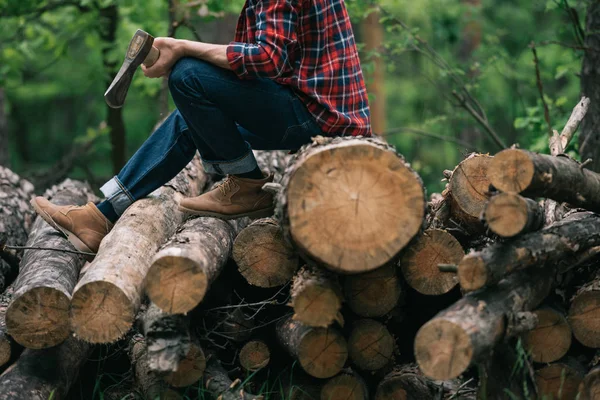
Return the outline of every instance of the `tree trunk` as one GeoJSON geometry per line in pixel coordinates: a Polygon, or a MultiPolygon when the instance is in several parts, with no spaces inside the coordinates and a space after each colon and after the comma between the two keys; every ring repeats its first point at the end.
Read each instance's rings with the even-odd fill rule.
{"type": "Polygon", "coordinates": [[[239,379],[232,381],[229,377],[227,371],[224,370],[220,362],[213,353],[208,356],[206,368],[204,375],[204,382],[207,390],[212,394],[213,398],[221,400],[262,400],[263,396],[258,396],[245,392],[242,383],[239,379]]]}
{"type": "Polygon", "coordinates": [[[600,48],[600,4],[596,1],[592,1],[588,3],[585,34],[585,46],[591,50],[585,50],[582,64],[581,77],[581,88],[582,94],[591,99],[588,113],[582,122],[579,137],[579,152],[583,160],[592,159],[592,163],[587,165],[592,171],[600,172],[600,57],[600,53],[594,49],[600,48]]]}
{"type": "Polygon", "coordinates": [[[350,369],[345,369],[338,375],[330,379],[322,388],[321,393],[320,400],[369,400],[369,392],[365,382],[360,375],[350,369]]]}
{"type": "Polygon", "coordinates": [[[284,239],[277,221],[271,218],[265,218],[253,222],[241,231],[235,240],[233,248],[233,258],[237,264],[241,275],[252,285],[264,288],[280,286],[289,282],[299,267],[299,258],[295,251],[284,239]]]}
{"type": "Polygon", "coordinates": [[[173,234],[185,215],[177,209],[177,202],[184,196],[197,195],[206,182],[206,176],[201,169],[199,159],[195,158],[187,167],[172,180],[146,198],[136,202],[126,210],[110,233],[102,241],[98,254],[83,277],[76,286],[71,303],[71,317],[72,327],[76,335],[92,343],[105,343],[117,341],[129,330],[140,305],[144,279],[151,264],[152,257],[162,243],[173,234]]]}
{"type": "Polygon", "coordinates": [[[523,271],[509,276],[496,286],[470,293],[447,309],[442,311],[420,328],[415,339],[415,357],[422,371],[430,378],[443,380],[455,378],[463,372],[474,362],[479,362],[486,358],[497,343],[506,336],[509,329],[505,316],[524,311],[530,311],[539,305],[549,293],[555,282],[556,267],[543,270],[523,271]]]}
{"type": "Polygon", "coordinates": [[[8,130],[8,124],[6,111],[5,96],[4,88],[0,87],[0,166],[4,166],[6,168],[10,168],[10,151],[9,153],[10,146],[8,130]]]}
{"type": "Polygon", "coordinates": [[[370,107],[373,132],[380,135],[384,135],[387,129],[386,112],[385,73],[386,66],[385,61],[380,53],[385,50],[383,49],[384,35],[384,29],[380,21],[381,16],[378,11],[372,10],[368,16],[362,20],[361,30],[365,46],[364,50],[368,59],[374,63],[372,73],[367,73],[365,77],[367,84],[368,93],[375,98],[371,102],[370,107]]]}
{"type": "Polygon", "coordinates": [[[11,300],[14,292],[13,286],[9,286],[0,296],[0,368],[2,367],[10,361],[18,351],[17,350],[18,347],[12,338],[8,335],[5,321],[6,311],[11,300]]]}
{"type": "Polygon", "coordinates": [[[439,295],[447,293],[457,285],[458,279],[455,273],[447,272],[441,272],[438,266],[440,264],[457,264],[461,261],[465,254],[463,249],[459,242],[450,234],[444,230],[436,229],[428,229],[409,247],[405,251],[399,264],[405,279],[409,285],[420,293],[428,295],[439,295]]]}
{"type": "Polygon", "coordinates": [[[561,362],[551,364],[535,371],[535,379],[540,397],[561,400],[568,400],[575,399],[579,390],[580,385],[583,381],[585,374],[582,366],[577,363],[574,359],[568,359],[561,362]]]}
{"type": "Polygon", "coordinates": [[[314,267],[305,266],[295,275],[292,285],[291,292],[291,304],[294,309],[294,314],[293,319],[311,327],[326,327],[337,321],[343,325],[343,318],[340,312],[343,300],[341,287],[336,276],[324,270],[314,267]]]}
{"type": "Polygon", "coordinates": [[[541,229],[544,224],[545,217],[543,208],[535,201],[531,199],[522,197],[514,193],[501,193],[492,197],[485,206],[482,217],[489,229],[494,233],[503,238],[509,238],[526,233],[535,231],[541,229]]]}
{"type": "MultiPolygon", "coordinates": [[[[24,246],[27,240],[28,234],[35,217],[35,214],[29,203],[30,198],[34,195],[34,188],[28,181],[24,180],[7,168],[0,166],[0,249],[3,243],[14,246],[24,246]]],[[[0,288],[0,292],[4,290],[17,276],[19,259],[13,253],[6,250],[0,250],[0,288]]]]}
{"type": "Polygon", "coordinates": [[[290,163],[282,182],[283,190],[279,193],[277,215],[286,236],[307,259],[339,273],[352,274],[370,271],[389,263],[422,228],[425,212],[425,199],[423,186],[419,177],[389,145],[376,138],[358,138],[346,137],[330,138],[316,137],[312,144],[304,147],[290,163]]]}
{"type": "Polygon", "coordinates": [[[385,315],[395,308],[403,292],[394,266],[386,266],[376,270],[362,274],[346,277],[344,283],[344,293],[346,301],[351,310],[358,315],[364,317],[380,317],[385,315]]]}
{"type": "Polygon", "coordinates": [[[550,307],[545,306],[533,312],[537,316],[538,322],[535,328],[524,335],[524,348],[530,352],[533,361],[540,363],[550,363],[561,359],[568,351],[571,345],[572,337],[572,332],[568,322],[563,311],[550,307]]]}
{"type": "Polygon", "coordinates": [[[335,328],[312,328],[293,320],[289,317],[284,319],[278,323],[277,330],[277,335],[280,342],[290,355],[299,361],[302,368],[310,375],[317,378],[329,378],[334,376],[341,371],[347,359],[348,355],[347,344],[343,336],[335,328]]]}
{"type": "MultiPolygon", "coordinates": [[[[59,250],[75,250],[73,246],[63,235],[38,216],[32,228],[26,246],[58,249],[59,251],[43,250],[26,250],[21,261],[19,275],[14,285],[14,294],[6,313],[6,323],[9,334],[21,345],[29,348],[38,349],[55,346],[66,340],[71,331],[69,317],[71,295],[79,277],[79,273],[86,260],[84,256],[59,250]]],[[[59,205],[82,205],[96,198],[88,184],[76,181],[67,180],[46,193],[53,203],[59,205]]]]}
{"type": "Polygon", "coordinates": [[[178,365],[177,370],[164,377],[164,380],[169,384],[175,387],[186,387],[194,384],[202,378],[206,367],[206,357],[200,345],[196,341],[192,341],[189,352],[187,353],[185,357],[178,365]]]}
{"type": "Polygon", "coordinates": [[[587,347],[600,348],[600,270],[594,278],[580,288],[576,293],[571,302],[568,318],[569,323],[576,339],[587,347]]]}
{"type": "Polygon", "coordinates": [[[269,364],[271,355],[270,349],[264,341],[254,340],[246,343],[240,351],[239,358],[240,364],[245,371],[250,372],[254,372],[264,368],[269,364]]]}
{"type": "Polygon", "coordinates": [[[574,213],[560,221],[540,231],[528,234],[509,242],[492,244],[480,251],[471,253],[460,262],[458,270],[459,281],[463,290],[472,291],[488,285],[492,285],[501,280],[503,276],[517,270],[536,267],[541,268],[547,268],[549,264],[557,263],[567,268],[576,254],[593,247],[600,245],[600,219],[597,215],[587,212],[574,213]]]}
{"type": "Polygon", "coordinates": [[[358,369],[366,371],[377,371],[389,364],[393,358],[395,343],[394,339],[386,327],[386,326],[374,320],[364,319],[354,323],[348,342],[348,350],[350,359],[358,369]]]}
{"type": "Polygon", "coordinates": [[[600,367],[595,367],[586,375],[581,384],[579,389],[580,393],[579,400],[594,400],[600,398],[600,367]]]}
{"type": "Polygon", "coordinates": [[[508,149],[497,154],[491,163],[488,174],[492,185],[499,191],[519,193],[529,198],[544,197],[561,202],[567,202],[573,207],[580,207],[592,211],[600,211],[600,175],[581,166],[578,162],[564,155],[555,156],[533,153],[528,151],[515,149],[508,149]]]}
{"type": "Polygon", "coordinates": [[[65,399],[70,388],[76,380],[81,367],[86,361],[91,352],[91,345],[71,337],[58,346],[41,350],[28,349],[23,352],[17,362],[7,369],[0,377],[0,400],[9,400],[22,399],[32,400],[65,399]]]}

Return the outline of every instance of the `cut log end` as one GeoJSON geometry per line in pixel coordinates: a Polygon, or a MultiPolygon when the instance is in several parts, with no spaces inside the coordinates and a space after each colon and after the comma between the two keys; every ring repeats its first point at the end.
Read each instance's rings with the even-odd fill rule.
{"type": "Polygon", "coordinates": [[[341,316],[340,311],[342,304],[342,295],[337,278],[320,269],[305,266],[301,269],[294,278],[291,290],[291,295],[292,299],[291,304],[295,312],[293,319],[301,322],[309,326],[318,327],[326,327],[332,324],[336,320],[340,322],[341,316]]]}
{"type": "Polygon", "coordinates": [[[501,193],[491,198],[485,209],[485,221],[490,230],[499,236],[507,238],[513,237],[523,232],[528,224],[528,206],[526,200],[522,197],[513,193],[501,193]]]}
{"type": "Polygon", "coordinates": [[[408,393],[404,387],[404,382],[399,378],[394,378],[390,379],[387,379],[381,382],[377,389],[375,400],[409,400],[412,399],[408,397],[408,393]]]}
{"type": "Polygon", "coordinates": [[[132,326],[134,318],[134,311],[130,301],[120,288],[106,281],[92,281],[82,286],[74,293],[71,305],[71,322],[74,333],[82,339],[90,343],[112,343],[123,337],[132,326]]]}
{"type": "Polygon", "coordinates": [[[488,169],[493,157],[481,154],[476,154],[466,159],[460,163],[454,171],[450,180],[450,189],[452,200],[452,211],[455,216],[460,219],[466,219],[467,222],[474,221],[478,221],[480,216],[489,197],[489,188],[490,182],[488,178],[488,169]]]}
{"type": "Polygon", "coordinates": [[[571,329],[564,315],[558,311],[551,308],[542,308],[534,312],[538,318],[538,323],[536,327],[525,335],[524,340],[525,347],[531,352],[533,361],[541,363],[549,363],[560,359],[566,354],[571,345],[571,329]]]}
{"type": "Polygon", "coordinates": [[[347,344],[342,335],[335,330],[322,328],[315,328],[304,335],[299,345],[298,352],[299,361],[302,367],[308,374],[317,378],[331,378],[341,371],[347,359],[348,355],[347,344]]]}
{"type": "Polygon", "coordinates": [[[585,377],[579,388],[580,396],[579,400],[591,400],[600,399],[600,368],[596,367],[589,372],[585,377]]]}
{"type": "Polygon", "coordinates": [[[495,155],[490,165],[488,172],[488,176],[492,185],[497,189],[503,192],[508,192],[519,193],[528,188],[532,181],[535,173],[535,169],[534,164],[525,152],[517,149],[506,149],[495,155]]]}
{"type": "Polygon", "coordinates": [[[348,341],[349,357],[357,367],[366,371],[375,371],[380,369],[387,365],[392,359],[394,348],[394,340],[386,327],[382,324],[373,320],[362,320],[357,322],[354,326],[348,341]]]}
{"type": "Polygon", "coordinates": [[[185,387],[193,384],[199,381],[203,376],[206,366],[206,357],[201,347],[195,344],[192,344],[187,355],[179,364],[177,371],[171,373],[164,378],[166,382],[175,387],[185,387]]]}
{"type": "Polygon", "coordinates": [[[419,179],[394,152],[366,142],[357,140],[329,146],[314,152],[298,166],[289,180],[287,194],[287,208],[292,239],[306,254],[330,269],[342,273],[352,274],[374,270],[391,260],[421,229],[425,211],[425,199],[423,187],[419,179]]]}
{"type": "Polygon", "coordinates": [[[459,242],[451,235],[446,231],[435,229],[431,229],[426,231],[416,242],[407,249],[400,263],[401,269],[406,280],[409,285],[420,293],[428,295],[440,295],[448,292],[455,287],[458,282],[457,274],[439,271],[438,264],[458,264],[464,256],[464,252],[459,242]]]}
{"type": "Polygon", "coordinates": [[[465,256],[459,264],[458,271],[458,278],[462,289],[466,291],[473,291],[481,288],[485,286],[488,280],[488,277],[486,265],[483,259],[478,256],[465,256]]]}
{"type": "Polygon", "coordinates": [[[344,284],[344,290],[346,301],[353,312],[360,316],[367,317],[379,317],[384,315],[391,311],[397,304],[402,293],[400,283],[394,266],[386,266],[376,270],[363,274],[346,277],[344,284]]]}
{"type": "Polygon", "coordinates": [[[446,320],[440,319],[434,319],[427,323],[419,330],[415,339],[415,356],[420,368],[425,375],[433,379],[440,380],[446,380],[455,378],[465,371],[469,366],[472,360],[473,354],[473,347],[469,335],[458,325],[446,320]]]}
{"type": "Polygon", "coordinates": [[[368,398],[368,393],[364,383],[356,375],[343,373],[329,380],[322,388],[320,399],[323,400],[363,400],[368,398]]]}
{"type": "Polygon", "coordinates": [[[239,360],[242,367],[245,371],[253,372],[266,367],[270,361],[270,351],[268,346],[263,341],[250,341],[244,345],[239,354],[239,360]]]}
{"type": "Polygon", "coordinates": [[[29,290],[12,301],[6,312],[6,324],[8,332],[16,342],[27,348],[38,349],[56,346],[66,340],[70,333],[69,316],[70,299],[61,291],[48,287],[37,287],[29,290]]]}
{"type": "Polygon", "coordinates": [[[174,256],[164,252],[160,252],[163,255],[154,260],[145,280],[145,287],[148,297],[161,309],[166,312],[177,314],[187,313],[195,307],[203,300],[208,288],[208,280],[204,271],[192,260],[180,255],[174,256]]]}
{"type": "Polygon", "coordinates": [[[576,296],[571,305],[568,318],[571,328],[576,339],[587,347],[600,348],[600,291],[586,291],[576,296]]]}
{"type": "Polygon", "coordinates": [[[545,367],[535,372],[535,379],[539,395],[544,398],[561,399],[575,399],[577,395],[580,385],[583,380],[583,376],[578,372],[565,364],[557,363],[545,367]]]}

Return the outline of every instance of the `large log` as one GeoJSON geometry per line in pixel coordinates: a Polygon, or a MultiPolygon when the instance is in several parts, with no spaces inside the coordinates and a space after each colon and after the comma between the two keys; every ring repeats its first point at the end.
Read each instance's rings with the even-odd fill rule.
{"type": "Polygon", "coordinates": [[[277,215],[287,237],[307,259],[339,273],[352,274],[373,270],[391,261],[420,230],[423,224],[426,202],[422,182],[418,176],[391,147],[380,139],[344,137],[332,138],[315,137],[313,143],[303,147],[291,161],[282,180],[283,190],[279,193],[277,215]]]}
{"type": "Polygon", "coordinates": [[[482,217],[484,219],[487,226],[492,232],[503,238],[510,238],[521,234],[539,230],[544,224],[544,210],[538,203],[531,199],[523,197],[514,193],[499,193],[490,199],[484,209],[482,217]]]}
{"type": "MultiPolygon", "coordinates": [[[[65,252],[60,250],[72,251],[76,250],[64,236],[38,216],[31,230],[27,243],[28,247],[50,248],[55,250],[42,250],[34,249],[26,250],[21,261],[19,275],[14,284],[14,293],[6,313],[6,324],[8,332],[18,343],[25,347],[37,349],[56,346],[66,339],[70,333],[69,311],[71,295],[79,277],[79,273],[86,260],[83,255],[65,252]]],[[[53,203],[59,205],[82,205],[96,198],[88,184],[76,181],[67,180],[46,193],[53,203]]]]}
{"type": "Polygon", "coordinates": [[[176,208],[180,197],[197,195],[206,182],[206,177],[196,157],[187,167],[168,183],[146,198],[136,202],[128,208],[102,242],[97,256],[75,288],[71,304],[71,321],[73,330],[78,337],[93,343],[106,343],[115,341],[122,337],[131,327],[141,301],[143,282],[151,263],[152,257],[162,243],[174,233],[177,227],[184,220],[184,214],[176,208]]]}
{"type": "Polygon", "coordinates": [[[586,212],[578,212],[570,215],[548,227],[540,231],[527,234],[508,242],[492,244],[482,250],[468,254],[459,264],[458,273],[461,287],[467,291],[475,290],[487,285],[492,285],[501,280],[503,276],[514,271],[534,267],[544,267],[550,264],[561,263],[568,267],[570,263],[564,260],[574,256],[579,252],[600,245],[600,217],[592,213],[586,212]]]}
{"type": "Polygon", "coordinates": [[[565,155],[553,156],[534,153],[525,150],[509,149],[496,154],[489,168],[488,175],[493,186],[501,191],[519,193],[526,197],[545,197],[561,202],[566,202],[575,207],[579,207],[594,211],[600,211],[600,174],[591,171],[583,167],[576,161],[565,155]]]}
{"type": "Polygon", "coordinates": [[[364,319],[355,322],[348,340],[348,348],[349,356],[354,365],[358,368],[365,371],[376,371],[386,366],[392,361],[395,343],[393,338],[386,326],[374,320],[364,319]]]}
{"type": "Polygon", "coordinates": [[[254,221],[240,232],[234,243],[232,256],[238,266],[240,274],[252,285],[265,288],[280,286],[289,282],[299,267],[299,257],[291,246],[285,241],[283,234],[276,220],[272,218],[265,218],[254,221]]]}
{"type": "Polygon", "coordinates": [[[344,290],[345,299],[352,311],[358,315],[364,317],[380,317],[385,315],[395,308],[403,292],[394,265],[389,265],[367,273],[345,277],[344,290]]]}
{"type": "Polygon", "coordinates": [[[0,293],[4,290],[18,274],[18,260],[2,251],[2,244],[7,244],[13,246],[24,246],[27,240],[28,234],[35,217],[35,213],[29,203],[30,198],[33,196],[34,188],[32,184],[26,180],[20,178],[17,174],[13,173],[10,169],[0,166],[0,293]]]}
{"type": "Polygon", "coordinates": [[[291,304],[294,309],[294,314],[293,318],[308,326],[319,327],[326,327],[337,321],[343,325],[343,319],[340,312],[343,300],[341,287],[336,276],[327,271],[316,267],[305,266],[298,272],[294,278],[290,293],[292,299],[291,304]]]}
{"type": "Polygon", "coordinates": [[[0,400],[35,400],[62,399],[66,398],[68,391],[76,380],[80,369],[87,359],[91,351],[91,345],[71,337],[58,346],[40,350],[28,349],[23,352],[17,361],[0,376],[0,400]]]}
{"type": "Polygon", "coordinates": [[[215,399],[224,400],[262,400],[264,396],[259,396],[251,394],[245,391],[242,383],[238,378],[234,381],[231,380],[227,372],[222,367],[220,362],[214,354],[209,354],[207,361],[206,369],[204,375],[204,382],[206,389],[215,399]]]}
{"type": "Polygon", "coordinates": [[[600,271],[598,271],[592,279],[580,288],[572,298],[568,316],[568,320],[574,335],[576,339],[587,347],[600,348],[600,271]]]}
{"type": "Polygon", "coordinates": [[[322,388],[321,393],[320,400],[369,400],[369,393],[367,385],[360,375],[350,369],[345,369],[338,375],[330,379],[322,388]]]}
{"type": "Polygon", "coordinates": [[[451,272],[441,272],[438,266],[440,264],[457,264],[461,261],[465,254],[461,245],[453,236],[444,230],[436,229],[428,229],[412,244],[406,249],[399,264],[405,279],[410,286],[422,294],[431,295],[439,295],[447,293],[458,284],[458,278],[456,274],[451,272]]]}
{"type": "Polygon", "coordinates": [[[546,306],[534,311],[534,313],[537,317],[538,322],[535,328],[524,335],[523,340],[524,348],[530,352],[533,361],[540,363],[548,363],[556,361],[562,358],[568,351],[571,345],[572,337],[572,332],[563,311],[552,307],[546,306]]]}
{"type": "Polygon", "coordinates": [[[555,283],[555,269],[550,268],[546,270],[521,271],[508,277],[495,286],[470,293],[447,309],[442,311],[420,328],[415,339],[415,357],[422,371],[430,378],[444,380],[457,377],[472,364],[484,360],[500,340],[506,336],[508,331],[507,316],[520,312],[533,310],[544,300],[555,283]]]}
{"type": "Polygon", "coordinates": [[[347,344],[343,336],[335,328],[317,328],[309,327],[298,322],[289,317],[282,320],[278,323],[277,330],[277,335],[280,342],[290,355],[299,361],[300,365],[308,374],[317,378],[329,378],[334,376],[341,371],[347,359],[348,355],[347,344]]]}

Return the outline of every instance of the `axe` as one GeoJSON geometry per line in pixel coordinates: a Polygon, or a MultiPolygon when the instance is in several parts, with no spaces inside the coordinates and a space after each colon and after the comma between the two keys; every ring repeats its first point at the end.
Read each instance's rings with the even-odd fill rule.
{"type": "Polygon", "coordinates": [[[122,65],[120,69],[104,95],[105,100],[109,107],[114,108],[119,108],[123,106],[127,93],[136,69],[143,63],[146,67],[150,67],[156,62],[160,54],[160,50],[153,46],[154,37],[142,30],[138,29],[131,40],[122,65]]]}

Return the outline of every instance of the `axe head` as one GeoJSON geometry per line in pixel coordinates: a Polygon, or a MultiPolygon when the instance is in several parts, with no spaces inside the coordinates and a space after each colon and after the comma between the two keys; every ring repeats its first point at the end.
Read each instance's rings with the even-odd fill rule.
{"type": "Polygon", "coordinates": [[[128,90],[136,70],[142,63],[149,67],[155,62],[158,57],[158,50],[152,46],[155,38],[143,30],[138,29],[131,41],[127,50],[122,66],[107,90],[104,95],[107,104],[112,108],[119,108],[123,106],[128,90]]]}

